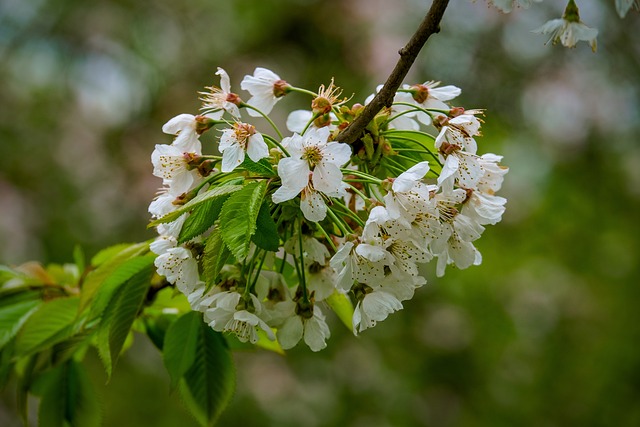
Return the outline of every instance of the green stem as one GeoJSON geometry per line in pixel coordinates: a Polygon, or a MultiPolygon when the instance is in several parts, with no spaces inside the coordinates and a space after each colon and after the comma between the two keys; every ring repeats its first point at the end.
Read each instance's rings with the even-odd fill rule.
{"type": "Polygon", "coordinates": [[[316,223],[317,226],[320,230],[329,244],[332,248],[335,253],[337,250],[337,249],[333,241],[327,232],[320,224],[321,223],[316,223]]]}
{"type": "Polygon", "coordinates": [[[264,134],[262,134],[264,138],[271,142],[272,143],[277,147],[288,157],[290,157],[290,155],[286,149],[274,138],[268,135],[264,134]]]}
{"type": "Polygon", "coordinates": [[[298,220],[299,224],[298,233],[298,239],[300,255],[300,259],[301,281],[300,283],[302,288],[303,294],[303,302],[308,303],[309,301],[306,284],[305,268],[304,259],[304,255],[302,235],[302,219],[299,215],[298,220]]]}
{"type": "Polygon", "coordinates": [[[366,180],[369,182],[374,183],[378,185],[382,183],[382,180],[379,179],[371,175],[364,172],[358,170],[354,170],[345,168],[341,168],[342,173],[344,174],[348,174],[357,176],[366,180]]]}
{"type": "Polygon", "coordinates": [[[243,104],[241,106],[255,111],[259,113],[262,117],[266,119],[278,135],[281,140],[283,137],[282,133],[280,131],[273,121],[265,114],[262,111],[255,107],[245,103],[241,103],[243,104]]]}
{"type": "Polygon", "coordinates": [[[344,223],[344,221],[338,218],[332,210],[332,209],[328,207],[327,212],[328,215],[332,221],[340,230],[342,234],[343,235],[338,237],[345,237],[350,234],[352,234],[352,231],[348,225],[348,224],[344,223]],[[346,229],[349,228],[349,230],[346,229]],[[346,226],[347,228],[344,227],[346,226]]]}
{"type": "Polygon", "coordinates": [[[292,86],[290,86],[289,89],[290,91],[295,92],[307,94],[315,98],[319,95],[318,94],[309,90],[292,86]]]}

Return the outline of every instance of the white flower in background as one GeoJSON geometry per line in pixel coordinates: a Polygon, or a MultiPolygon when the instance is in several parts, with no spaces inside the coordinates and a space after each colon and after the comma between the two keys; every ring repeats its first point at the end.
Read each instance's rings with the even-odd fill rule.
{"type": "Polygon", "coordinates": [[[277,338],[284,350],[292,348],[302,339],[310,348],[314,352],[320,351],[326,347],[326,341],[330,336],[330,330],[326,323],[325,318],[319,307],[315,305],[311,307],[312,312],[310,317],[299,315],[295,313],[295,304],[290,316],[277,331],[277,338]]]}
{"type": "MultiPolygon", "coordinates": [[[[292,132],[297,133],[302,135],[305,129],[314,116],[313,112],[309,110],[295,110],[289,114],[287,118],[286,125],[287,129],[292,132]]],[[[330,112],[329,115],[331,121],[337,121],[337,118],[333,112],[330,112]]],[[[327,126],[330,131],[333,131],[338,127],[334,124],[330,124],[327,126]]],[[[313,121],[308,127],[318,129],[318,128],[313,121]]]]}
{"type": "Polygon", "coordinates": [[[220,139],[219,149],[222,154],[222,163],[221,172],[231,172],[245,160],[245,152],[253,162],[257,162],[261,159],[269,156],[269,151],[262,135],[256,131],[254,126],[244,123],[236,122],[232,129],[225,129],[220,139]]]}
{"type": "Polygon", "coordinates": [[[617,12],[621,18],[624,18],[628,12],[634,6],[636,10],[640,10],[640,0],[616,0],[615,3],[617,12]]]}
{"type": "Polygon", "coordinates": [[[325,218],[326,212],[326,205],[320,193],[332,197],[340,197],[346,193],[346,185],[342,180],[342,173],[339,167],[350,161],[351,151],[349,145],[328,140],[330,132],[326,127],[319,129],[311,129],[303,136],[296,134],[283,140],[283,144],[291,155],[281,159],[278,164],[278,174],[282,181],[282,186],[273,194],[272,199],[274,203],[280,203],[292,199],[302,192],[301,209],[309,221],[319,221],[325,218]]]}
{"type": "Polygon", "coordinates": [[[532,3],[538,3],[543,0],[490,0],[490,2],[494,4],[494,6],[500,10],[505,13],[509,13],[514,7],[518,8],[521,7],[526,9],[530,7],[532,3]]]}
{"type": "MultiPolygon", "coordinates": [[[[410,86],[404,84],[403,89],[412,91],[412,101],[422,108],[426,109],[445,110],[447,111],[451,108],[445,102],[453,99],[460,95],[461,89],[455,86],[450,85],[439,87],[440,82],[432,81],[424,82],[426,83],[410,86]]],[[[428,126],[432,121],[432,116],[422,111],[416,112],[416,118],[422,123],[428,126]]],[[[438,116],[445,115],[443,113],[434,111],[431,115],[438,116]]]]}
{"type": "MultiPolygon", "coordinates": [[[[254,71],[253,76],[246,75],[241,83],[241,88],[249,92],[252,96],[246,103],[256,108],[265,114],[269,114],[278,100],[285,95],[289,85],[276,74],[268,69],[257,67],[254,71]]],[[[259,117],[260,113],[252,109],[247,109],[248,114],[253,117],[259,117]]]]}
{"type": "Polygon", "coordinates": [[[262,329],[272,341],[276,338],[273,332],[266,322],[258,316],[263,312],[260,301],[252,294],[250,294],[250,303],[243,302],[241,305],[241,295],[237,292],[227,291],[215,294],[211,300],[211,307],[205,311],[205,319],[213,329],[219,332],[233,332],[241,342],[247,342],[248,341],[254,344],[258,341],[257,329],[262,329]],[[241,308],[246,305],[251,305],[251,311],[246,308],[241,308]]]}
{"type": "Polygon", "coordinates": [[[189,114],[181,114],[173,118],[163,125],[162,130],[165,134],[177,135],[172,145],[183,152],[190,152],[201,153],[201,144],[198,137],[196,116],[189,114]]]}
{"type": "Polygon", "coordinates": [[[209,112],[208,116],[215,119],[220,119],[225,111],[232,115],[235,119],[240,117],[238,105],[241,101],[238,95],[232,92],[231,93],[230,78],[224,69],[218,67],[216,74],[221,77],[220,88],[214,86],[206,88],[210,90],[210,93],[201,92],[201,99],[203,103],[202,109],[209,112]]]}
{"type": "Polygon", "coordinates": [[[191,189],[193,184],[197,181],[200,176],[197,169],[189,169],[189,162],[193,155],[200,155],[201,152],[186,153],[174,145],[158,144],[153,152],[151,157],[154,168],[153,175],[164,179],[162,184],[170,186],[174,193],[182,193],[191,189]]]}
{"type": "Polygon", "coordinates": [[[598,30],[587,26],[580,21],[579,10],[574,0],[570,0],[566,7],[562,18],[550,20],[540,27],[531,32],[539,34],[552,34],[549,40],[555,44],[559,41],[563,46],[571,48],[576,46],[579,41],[583,41],[588,42],[593,52],[597,50],[597,40],[598,30]]]}

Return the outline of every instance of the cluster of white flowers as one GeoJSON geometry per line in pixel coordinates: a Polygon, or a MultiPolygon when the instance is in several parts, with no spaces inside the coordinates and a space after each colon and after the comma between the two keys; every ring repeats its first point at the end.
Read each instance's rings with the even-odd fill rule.
{"type": "MultiPolygon", "coordinates": [[[[202,95],[202,115],[181,114],[167,122],[162,131],[176,136],[171,145],[157,145],[151,157],[155,175],[163,179],[163,187],[148,210],[158,220],[158,239],[151,245],[158,273],[187,297],[193,309],[201,311],[205,320],[216,331],[233,333],[241,341],[277,340],[285,350],[302,340],[315,352],[325,347],[330,334],[325,315],[332,308],[357,334],[403,308],[402,302],[412,298],[416,289],[426,283],[419,266],[437,258],[437,274],[442,277],[448,264],[462,269],[481,263],[481,255],[474,245],[488,224],[500,222],[507,200],[496,195],[508,170],[499,164],[502,156],[477,153],[482,111],[449,106],[462,91],[454,86],[441,86],[436,82],[401,86],[391,108],[381,110],[356,142],[348,144],[335,139],[363,109],[361,103],[348,106],[333,82],[315,92],[292,86],[270,70],[258,67],[252,76],[246,76],[240,86],[252,95],[246,103],[232,90],[228,73],[218,68],[221,83],[202,95]],[[230,226],[216,216],[208,224],[200,211],[198,221],[208,228],[187,239],[181,237],[186,222],[199,208],[177,212],[186,202],[233,181],[238,188],[257,181],[266,182],[262,208],[267,207],[278,248],[268,249],[255,240],[242,260],[228,254],[213,284],[201,273],[208,268],[202,255],[205,243],[230,226]],[[285,95],[295,92],[312,97],[310,111],[293,111],[285,124],[291,134],[285,137],[267,115],[285,95]],[[201,134],[221,125],[210,150],[218,154],[202,154],[201,134]],[[258,132],[255,125],[241,121],[243,110],[260,122],[256,126],[270,125],[276,135],[258,132]],[[161,219],[175,211],[169,222],[161,219]],[[271,170],[271,177],[257,171],[271,170]]],[[[242,234],[266,226],[260,221],[242,234]]]]}

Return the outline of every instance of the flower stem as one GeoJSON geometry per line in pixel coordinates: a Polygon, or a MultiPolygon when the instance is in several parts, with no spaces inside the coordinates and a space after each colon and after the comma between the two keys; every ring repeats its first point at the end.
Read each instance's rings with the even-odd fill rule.
{"type": "Polygon", "coordinates": [[[290,155],[286,149],[274,138],[268,135],[264,134],[263,133],[263,137],[272,143],[276,146],[281,150],[282,150],[284,154],[288,157],[290,156],[290,155]]]}
{"type": "Polygon", "coordinates": [[[255,107],[245,103],[242,103],[242,106],[249,109],[253,110],[259,113],[262,117],[266,119],[278,135],[281,140],[283,136],[279,129],[271,119],[265,114],[262,111],[255,107]]]}

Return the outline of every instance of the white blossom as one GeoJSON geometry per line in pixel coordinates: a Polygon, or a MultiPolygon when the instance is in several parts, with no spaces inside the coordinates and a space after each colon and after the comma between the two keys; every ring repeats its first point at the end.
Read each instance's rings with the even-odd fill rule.
{"type": "Polygon", "coordinates": [[[555,44],[559,41],[563,46],[571,48],[576,46],[579,41],[583,41],[588,42],[593,52],[597,50],[597,40],[598,30],[587,26],[581,22],[569,21],[563,18],[550,20],[540,27],[532,31],[538,34],[552,34],[549,40],[555,44]]]}
{"type": "Polygon", "coordinates": [[[258,341],[257,329],[262,329],[272,341],[276,338],[271,329],[259,315],[262,311],[261,304],[254,295],[250,294],[250,304],[252,305],[253,313],[246,308],[239,308],[242,295],[237,292],[227,291],[216,294],[212,299],[211,306],[213,306],[205,311],[205,319],[213,329],[219,332],[233,332],[241,342],[247,342],[248,341],[254,344],[258,341]]]}
{"type": "Polygon", "coordinates": [[[318,306],[314,305],[311,309],[312,313],[311,317],[300,316],[292,312],[291,315],[277,332],[278,340],[284,350],[292,348],[302,339],[310,348],[314,352],[320,351],[326,347],[326,341],[330,336],[330,331],[328,325],[326,324],[325,317],[318,306]]]}
{"type": "MultiPolygon", "coordinates": [[[[246,75],[241,83],[241,88],[249,92],[252,96],[246,103],[256,108],[265,114],[269,114],[276,103],[285,94],[282,86],[286,84],[279,76],[270,70],[258,66],[254,71],[254,76],[246,75]]],[[[260,113],[252,109],[248,109],[248,114],[253,117],[259,117],[260,113]]]]}
{"type": "Polygon", "coordinates": [[[329,129],[323,128],[319,129],[310,129],[303,137],[297,134],[282,141],[291,156],[280,159],[278,165],[278,174],[282,181],[282,186],[273,194],[272,199],[274,203],[280,203],[292,199],[302,192],[301,208],[307,219],[311,221],[321,221],[326,215],[326,206],[321,194],[332,197],[338,197],[345,194],[346,185],[342,180],[342,174],[340,167],[349,161],[351,154],[351,148],[346,144],[328,141],[329,129]]]}
{"type": "Polygon", "coordinates": [[[355,335],[367,329],[375,326],[377,322],[385,320],[389,314],[402,309],[403,307],[399,299],[391,293],[387,292],[383,288],[379,287],[376,289],[367,289],[371,292],[365,294],[363,298],[357,303],[352,320],[353,326],[353,331],[355,335]]]}
{"type": "MultiPolygon", "coordinates": [[[[197,262],[193,256],[191,250],[181,246],[168,248],[155,259],[154,263],[157,269],[157,273],[165,277],[169,283],[174,284],[179,290],[185,294],[191,293],[199,283],[199,275],[197,262]]],[[[155,250],[161,250],[157,246],[155,250]]]]}
{"type": "Polygon", "coordinates": [[[163,178],[163,184],[171,187],[172,192],[180,194],[191,189],[193,184],[200,176],[197,169],[189,169],[188,161],[190,160],[190,154],[200,155],[200,152],[186,153],[174,145],[158,144],[153,152],[151,157],[154,168],[153,175],[158,177],[163,178]]]}
{"type": "Polygon", "coordinates": [[[197,124],[196,120],[196,116],[189,114],[181,114],[173,118],[163,125],[162,130],[165,134],[178,135],[173,142],[173,146],[183,152],[190,152],[201,153],[201,146],[196,128],[197,124]]]}
{"type": "MultiPolygon", "coordinates": [[[[423,109],[442,110],[449,110],[450,108],[445,102],[453,99],[460,95],[461,89],[455,86],[450,85],[439,87],[440,82],[432,81],[428,81],[422,84],[412,86],[404,85],[403,89],[412,91],[412,101],[423,109]]],[[[416,116],[417,120],[426,125],[430,125],[432,121],[432,116],[423,111],[417,111],[416,116]]],[[[443,115],[443,113],[434,111],[430,114],[437,116],[443,115]]]]}
{"type": "Polygon", "coordinates": [[[220,139],[219,149],[222,154],[222,163],[221,172],[231,172],[245,160],[245,152],[253,162],[257,162],[261,159],[269,156],[269,151],[262,135],[256,131],[254,126],[244,123],[236,122],[232,129],[225,129],[220,139]]]}
{"type": "Polygon", "coordinates": [[[209,117],[216,119],[220,119],[225,111],[232,115],[235,118],[240,118],[240,113],[237,103],[239,103],[240,99],[237,94],[231,92],[230,78],[224,69],[218,67],[217,71],[215,74],[220,76],[220,87],[213,86],[207,88],[211,91],[208,93],[199,93],[202,95],[201,99],[203,103],[202,109],[209,112],[209,117]]]}

